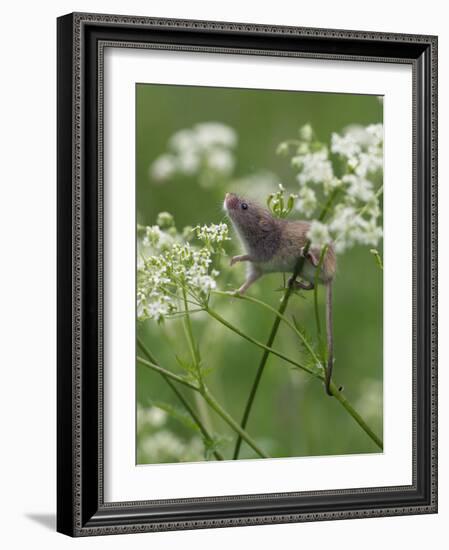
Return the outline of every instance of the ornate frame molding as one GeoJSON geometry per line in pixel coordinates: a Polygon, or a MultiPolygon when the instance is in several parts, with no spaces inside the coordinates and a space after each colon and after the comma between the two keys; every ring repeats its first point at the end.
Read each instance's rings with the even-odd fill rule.
{"type": "Polygon", "coordinates": [[[437,38],[432,36],[199,21],[77,13],[58,18],[58,33],[58,531],[75,536],[310,521],[437,512],[437,143],[437,38]],[[103,383],[102,300],[103,187],[102,148],[103,116],[103,52],[105,46],[215,52],[229,54],[288,56],[411,64],[413,68],[414,149],[413,160],[414,213],[413,228],[416,245],[413,252],[414,410],[414,447],[413,484],[409,487],[255,495],[162,501],[104,503],[102,471],[103,383]],[[296,500],[297,511],[278,513],[262,512],[257,502],[277,500],[308,499],[312,509],[296,500]],[[205,506],[220,503],[228,512],[217,518],[193,510],[195,504],[205,506]],[[170,514],[155,520],[150,508],[157,506],[172,506],[170,514]],[[95,430],[88,429],[83,421],[86,410],[97,415],[95,430]],[[96,321],[86,314],[86,300],[96,299],[96,321]],[[86,113],[95,103],[96,121],[88,121],[86,113]],[[86,332],[93,322],[97,323],[94,342],[86,332]],[[85,232],[95,239],[95,245],[86,245],[85,232]],[[422,403],[421,386],[424,382],[427,403],[422,403]],[[87,365],[95,364],[94,372],[87,372],[87,365]],[[191,518],[178,519],[190,510],[191,518]],[[134,41],[129,38],[137,31],[139,36],[134,41]],[[423,319],[417,319],[417,311],[425,314],[423,319]],[[338,52],[329,52],[330,42],[338,52]],[[148,39],[142,42],[142,33],[147,33],[148,39]],[[158,33],[155,41],[151,31],[158,33]]]}

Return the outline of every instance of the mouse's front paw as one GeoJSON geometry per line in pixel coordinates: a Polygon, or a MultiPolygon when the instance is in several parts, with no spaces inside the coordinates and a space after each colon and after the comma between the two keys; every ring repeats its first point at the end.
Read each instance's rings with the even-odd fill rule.
{"type": "Polygon", "coordinates": [[[243,254],[245,255],[237,255],[231,258],[230,264],[232,267],[235,263],[239,262],[252,261],[252,258],[247,254],[243,254]]]}

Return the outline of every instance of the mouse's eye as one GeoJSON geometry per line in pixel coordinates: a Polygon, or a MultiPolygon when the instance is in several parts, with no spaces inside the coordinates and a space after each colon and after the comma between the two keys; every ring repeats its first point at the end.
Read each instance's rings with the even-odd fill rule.
{"type": "Polygon", "coordinates": [[[248,209],[248,204],[244,202],[242,203],[241,204],[241,208],[244,210],[248,209]]]}

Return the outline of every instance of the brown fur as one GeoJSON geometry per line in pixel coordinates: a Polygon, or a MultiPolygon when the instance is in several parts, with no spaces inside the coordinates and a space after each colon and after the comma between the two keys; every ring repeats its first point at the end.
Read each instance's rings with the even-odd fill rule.
{"type": "MultiPolygon", "coordinates": [[[[225,207],[249,258],[246,258],[260,274],[274,272],[292,273],[306,243],[310,223],[305,221],[295,221],[276,219],[267,209],[252,201],[241,198],[234,194],[227,194],[225,201],[225,207]],[[242,202],[247,205],[247,209],[241,209],[242,202]]],[[[319,278],[320,282],[325,283],[333,279],[336,271],[336,258],[334,248],[330,246],[325,256],[319,278]]],[[[301,276],[307,280],[313,282],[315,269],[312,263],[307,259],[301,276]]],[[[310,253],[319,259],[320,250],[312,249],[310,253]]]]}
{"type": "MultiPolygon", "coordinates": [[[[296,221],[275,219],[270,212],[256,203],[239,197],[229,192],[225,198],[224,206],[238,234],[247,253],[243,255],[232,257],[231,264],[244,261],[250,262],[246,280],[237,292],[243,293],[265,273],[276,272],[293,273],[298,260],[302,254],[307,241],[307,233],[310,227],[310,223],[305,221],[296,221]]],[[[326,285],[326,312],[327,346],[328,354],[325,378],[325,387],[328,395],[332,395],[330,387],[333,365],[332,291],[332,283],[336,270],[336,257],[334,248],[329,246],[323,261],[318,277],[318,281],[326,285]]],[[[300,275],[301,281],[290,279],[289,284],[294,288],[309,290],[314,288],[316,277],[316,270],[321,253],[320,249],[312,248],[307,255],[300,275]]]]}

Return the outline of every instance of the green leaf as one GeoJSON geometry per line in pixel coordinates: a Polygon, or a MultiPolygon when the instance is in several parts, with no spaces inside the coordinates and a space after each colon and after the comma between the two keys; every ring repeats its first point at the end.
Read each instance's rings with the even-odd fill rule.
{"type": "Polygon", "coordinates": [[[185,372],[187,376],[185,377],[186,381],[196,383],[194,384],[201,382],[198,378],[198,372],[196,366],[192,363],[186,360],[182,359],[179,355],[175,355],[176,360],[181,368],[185,372]]]}
{"type": "Polygon", "coordinates": [[[370,253],[373,254],[376,260],[376,262],[380,270],[381,269],[383,272],[383,263],[380,254],[377,249],[370,249],[370,253]]]}
{"type": "Polygon", "coordinates": [[[303,340],[299,339],[299,341],[301,352],[301,362],[306,366],[312,369],[317,373],[320,373],[320,368],[316,363],[314,359],[311,355],[304,342],[305,341],[319,359],[322,361],[320,354],[313,342],[312,338],[305,328],[299,324],[295,316],[292,316],[292,320],[294,325],[296,329],[302,336],[303,340]]]}

